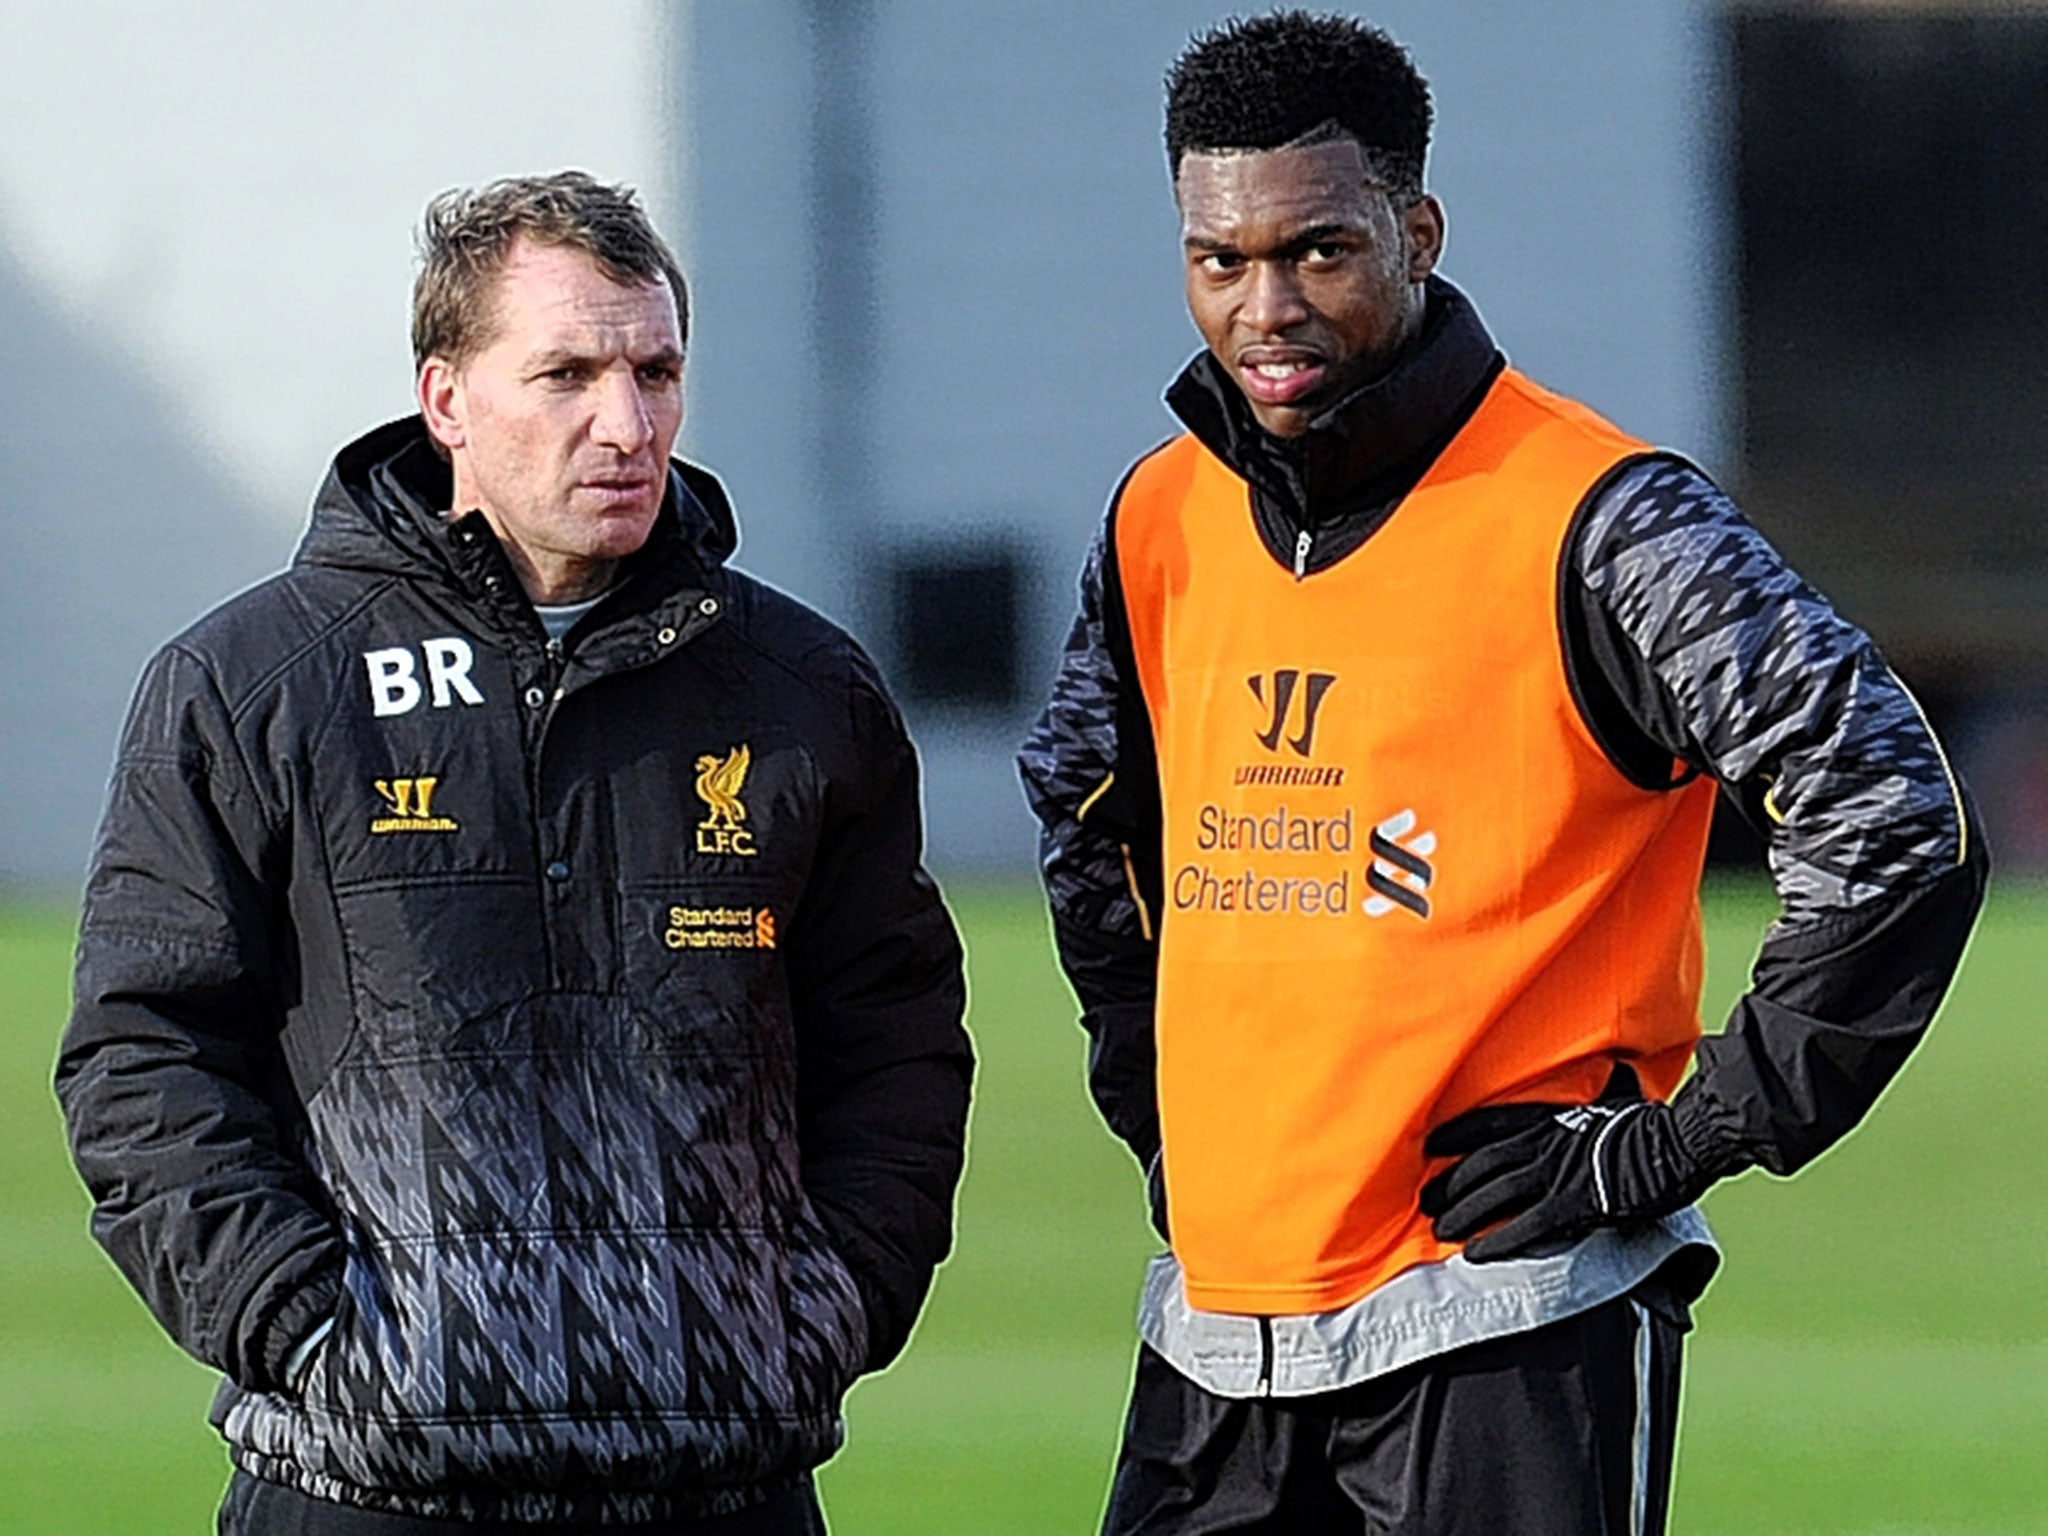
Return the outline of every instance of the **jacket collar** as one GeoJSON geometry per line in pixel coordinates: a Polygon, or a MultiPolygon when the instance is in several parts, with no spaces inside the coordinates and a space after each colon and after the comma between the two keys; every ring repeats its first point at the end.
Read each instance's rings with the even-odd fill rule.
{"type": "MultiPolygon", "coordinates": [[[[426,581],[441,588],[508,634],[539,636],[541,627],[495,534],[480,511],[446,516],[452,493],[452,474],[416,415],[380,425],[339,452],[316,498],[311,522],[294,558],[294,564],[353,569],[426,581]]],[[[607,598],[618,597],[635,614],[655,612],[678,619],[695,604],[737,545],[736,521],[723,487],[710,471],[672,459],[664,502],[646,544],[623,562],[607,598]]]]}
{"type": "Polygon", "coordinates": [[[1259,426],[1248,402],[1211,352],[1198,353],[1166,392],[1165,401],[1191,432],[1224,463],[1285,510],[1298,528],[1313,528],[1391,495],[1405,494],[1469,414],[1505,362],[1476,309],[1460,290],[1440,277],[1427,280],[1424,326],[1414,346],[1389,373],[1333,404],[1297,439],[1278,439],[1259,426]]]}

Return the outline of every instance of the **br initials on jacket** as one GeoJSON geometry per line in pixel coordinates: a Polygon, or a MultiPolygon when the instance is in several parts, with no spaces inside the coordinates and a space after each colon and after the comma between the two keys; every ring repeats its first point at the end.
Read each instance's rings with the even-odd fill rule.
{"type": "Polygon", "coordinates": [[[430,693],[434,708],[449,708],[458,697],[467,706],[483,705],[485,697],[469,676],[475,661],[473,648],[467,640],[453,635],[422,640],[419,650],[426,679],[425,690],[418,679],[422,666],[411,647],[399,646],[364,652],[363,657],[368,674],[373,714],[379,717],[407,714],[430,693]]]}

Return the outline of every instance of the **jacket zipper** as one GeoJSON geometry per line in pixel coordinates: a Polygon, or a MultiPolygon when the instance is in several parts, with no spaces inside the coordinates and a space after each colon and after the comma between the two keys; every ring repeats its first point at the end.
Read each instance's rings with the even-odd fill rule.
{"type": "Polygon", "coordinates": [[[555,969],[552,911],[554,883],[546,871],[556,856],[545,845],[541,813],[545,738],[561,696],[560,680],[564,669],[565,648],[560,638],[551,636],[545,642],[546,661],[540,685],[545,695],[537,708],[538,723],[533,733],[529,791],[534,823],[536,864],[541,884],[542,921],[540,927],[542,962],[552,984],[560,984],[555,969]]]}
{"type": "Polygon", "coordinates": [[[1312,532],[1308,529],[1304,528],[1298,531],[1294,554],[1294,575],[1298,582],[1306,575],[1306,566],[1312,544],[1312,532]]]}
{"type": "Polygon", "coordinates": [[[1260,1342],[1260,1362],[1256,1393],[1260,1397],[1271,1396],[1273,1382],[1275,1347],[1272,1322],[1269,1317],[1259,1315],[1257,1319],[1260,1342]]]}
{"type": "Polygon", "coordinates": [[[545,643],[545,664],[539,687],[544,696],[536,709],[538,724],[534,735],[533,784],[537,796],[540,783],[540,764],[546,733],[563,694],[561,679],[565,669],[565,648],[560,638],[550,637],[545,643]]]}

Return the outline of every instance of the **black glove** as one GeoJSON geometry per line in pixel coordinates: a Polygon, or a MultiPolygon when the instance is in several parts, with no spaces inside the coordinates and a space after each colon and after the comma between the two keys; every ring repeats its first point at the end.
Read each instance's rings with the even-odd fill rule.
{"type": "Polygon", "coordinates": [[[1633,1069],[1618,1064],[1600,1100],[1592,1105],[1529,1103],[1479,1107],[1434,1130],[1425,1141],[1426,1155],[1461,1159],[1425,1184],[1419,1202],[1440,1241],[1468,1242],[1464,1256],[1476,1263],[1524,1254],[1543,1246],[1563,1246],[1603,1226],[1642,1223],[1687,1206],[1715,1180],[1701,1170],[1681,1142],[1670,1106],[1643,1100],[1633,1069]]]}

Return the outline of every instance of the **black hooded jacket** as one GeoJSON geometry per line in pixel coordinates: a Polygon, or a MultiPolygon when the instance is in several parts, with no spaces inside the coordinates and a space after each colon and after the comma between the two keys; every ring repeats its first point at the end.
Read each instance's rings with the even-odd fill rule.
{"type": "Polygon", "coordinates": [[[146,670],[128,723],[86,892],[75,1002],[56,1077],[98,1237],[176,1341],[228,1377],[214,1414],[243,1469],[318,1496],[430,1517],[540,1521],[660,1520],[742,1507],[831,1454],[844,1387],[900,1350],[949,1240],[971,1070],[958,939],[921,860],[917,762],[870,662],[846,635],[792,600],[724,566],[735,528],[715,479],[676,463],[655,532],[563,642],[549,641],[482,514],[445,519],[450,477],[415,419],[376,430],[337,457],[291,570],[230,601],[163,649],[146,670]],[[333,1329],[287,1385],[291,1350],[330,1317],[333,1329]]]}

